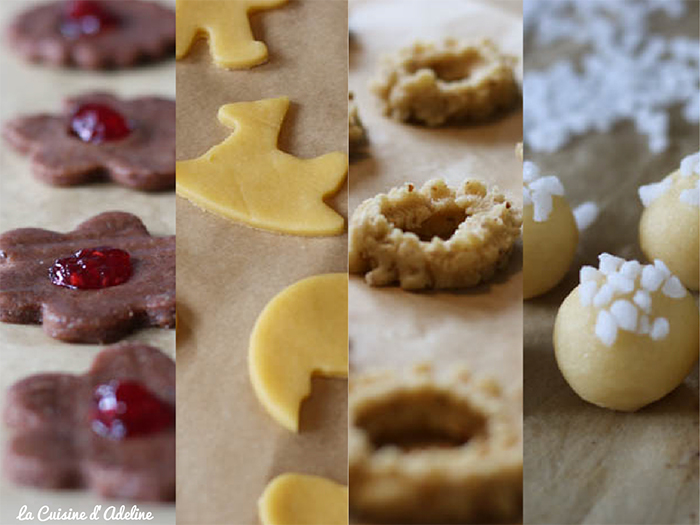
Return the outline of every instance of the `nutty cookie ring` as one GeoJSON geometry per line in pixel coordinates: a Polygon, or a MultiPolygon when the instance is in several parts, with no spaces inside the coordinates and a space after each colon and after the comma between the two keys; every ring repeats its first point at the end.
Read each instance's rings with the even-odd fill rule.
{"type": "Polygon", "coordinates": [[[471,287],[492,277],[496,271],[506,265],[515,242],[520,235],[522,220],[521,212],[495,188],[488,189],[482,181],[468,179],[456,190],[449,188],[444,181],[435,179],[427,182],[418,192],[410,183],[365,201],[354,211],[350,224],[349,264],[351,273],[364,273],[366,282],[373,286],[387,285],[399,281],[401,288],[413,290],[429,288],[437,289],[471,287]]]}
{"type": "Polygon", "coordinates": [[[467,45],[452,39],[446,39],[442,44],[417,42],[411,47],[402,49],[395,55],[385,58],[378,76],[371,85],[372,90],[381,98],[384,114],[400,121],[414,121],[430,126],[439,126],[449,122],[484,120],[503,110],[513,107],[520,97],[520,90],[513,73],[515,58],[501,54],[493,42],[485,39],[477,44],[467,45]]]}
{"type": "Polygon", "coordinates": [[[451,380],[438,381],[427,367],[411,375],[397,377],[389,373],[364,376],[350,382],[349,416],[350,420],[349,447],[350,507],[354,513],[371,520],[405,523],[480,523],[521,519],[522,511],[522,437],[515,415],[507,410],[498,385],[490,381],[477,382],[461,371],[451,380]]]}

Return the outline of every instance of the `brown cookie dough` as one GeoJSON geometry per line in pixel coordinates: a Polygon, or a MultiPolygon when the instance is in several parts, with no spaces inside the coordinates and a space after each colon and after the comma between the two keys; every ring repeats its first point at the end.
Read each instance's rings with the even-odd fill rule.
{"type": "Polygon", "coordinates": [[[367,136],[366,131],[359,116],[357,106],[355,102],[353,93],[349,91],[348,117],[349,123],[349,131],[348,135],[349,139],[349,149],[351,154],[356,152],[367,144],[367,136]]]}
{"type": "Polygon", "coordinates": [[[379,73],[371,87],[381,100],[384,113],[397,120],[415,122],[431,126],[438,126],[452,122],[477,121],[486,119],[501,111],[513,107],[520,98],[520,91],[513,72],[514,58],[500,53],[495,44],[488,40],[484,40],[477,44],[465,44],[448,38],[442,44],[418,42],[412,46],[401,50],[395,55],[386,57],[379,73]]]}
{"type": "Polygon", "coordinates": [[[173,55],[175,44],[175,12],[158,3],[140,0],[103,0],[86,2],[56,1],[37,5],[26,10],[16,17],[8,28],[7,42],[18,54],[27,60],[55,66],[73,66],[86,69],[126,68],[143,62],[167,58],[173,55]]]}
{"type": "Polygon", "coordinates": [[[516,522],[522,517],[522,434],[519,416],[492,380],[472,380],[464,370],[449,379],[438,379],[427,366],[411,374],[398,376],[391,373],[370,374],[351,379],[349,406],[349,479],[351,512],[362,518],[375,521],[403,523],[463,523],[516,522]]]}
{"type": "Polygon", "coordinates": [[[131,188],[145,191],[172,189],[175,183],[175,104],[173,100],[155,97],[146,97],[129,100],[123,100],[106,93],[92,93],[65,100],[62,114],[40,114],[18,117],[6,123],[3,129],[3,136],[8,143],[20,152],[29,155],[35,176],[41,181],[58,186],[70,186],[108,179],[131,188]],[[122,139],[99,142],[87,142],[82,140],[71,131],[71,118],[76,111],[86,105],[100,105],[113,109],[123,116],[130,128],[128,135],[122,139]]]}
{"type": "Polygon", "coordinates": [[[4,463],[5,474],[16,483],[50,489],[91,489],[103,497],[170,501],[175,499],[175,363],[157,348],[135,343],[125,343],[105,349],[97,355],[90,370],[82,375],[47,373],[28,377],[14,384],[8,391],[4,414],[5,423],[15,432],[7,446],[4,463]],[[98,433],[96,424],[97,394],[100,387],[114,388],[127,382],[132,386],[123,416],[111,426],[126,433],[122,438],[98,433]],[[148,391],[146,396],[139,387],[133,388],[135,383],[148,391]],[[129,410],[142,412],[133,417],[129,410]]]}
{"type": "Polygon", "coordinates": [[[350,222],[349,267],[351,273],[364,274],[368,284],[375,286],[387,285],[398,281],[402,288],[413,290],[432,288],[438,289],[471,287],[491,278],[498,269],[506,266],[515,241],[520,237],[521,212],[495,188],[488,189],[482,181],[468,179],[456,190],[450,189],[443,180],[430,180],[419,191],[410,183],[365,201],[356,209],[350,222]]]}
{"type": "Polygon", "coordinates": [[[0,322],[26,324],[43,324],[44,331],[50,336],[64,341],[84,343],[105,343],[117,341],[137,328],[152,327],[173,328],[175,324],[175,237],[152,237],[138,217],[124,212],[106,212],[80,224],[73,232],[63,234],[47,230],[31,228],[16,229],[0,235],[0,322]],[[50,270],[57,259],[68,257],[80,250],[97,247],[109,247],[126,251],[130,254],[133,268],[130,277],[123,284],[97,289],[72,289],[54,284],[50,277],[50,270]]]}

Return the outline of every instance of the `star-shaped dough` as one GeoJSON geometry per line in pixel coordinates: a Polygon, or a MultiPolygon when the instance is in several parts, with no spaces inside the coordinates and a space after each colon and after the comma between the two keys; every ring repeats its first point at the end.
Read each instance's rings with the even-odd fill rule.
{"type": "Polygon", "coordinates": [[[222,124],[235,130],[230,136],[197,159],[176,162],[176,192],[195,204],[219,215],[260,228],[291,234],[313,236],[336,235],[344,231],[344,218],[325,203],[323,199],[337,192],[341,187],[347,173],[348,159],[345,153],[333,152],[311,159],[301,159],[277,149],[278,134],[289,105],[287,96],[250,102],[241,102],[224,105],[219,109],[218,118],[222,124]]]}
{"type": "Polygon", "coordinates": [[[251,12],[274,8],[285,4],[288,0],[177,0],[176,7],[177,16],[176,23],[176,56],[178,60],[186,55],[195,40],[200,36],[208,37],[212,57],[216,65],[230,69],[248,68],[264,63],[267,59],[267,48],[263,42],[254,40],[248,17],[251,12]]]}

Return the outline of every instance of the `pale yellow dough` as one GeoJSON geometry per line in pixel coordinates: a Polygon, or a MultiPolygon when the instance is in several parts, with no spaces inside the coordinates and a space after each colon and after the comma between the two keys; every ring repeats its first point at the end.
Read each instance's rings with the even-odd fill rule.
{"type": "Polygon", "coordinates": [[[649,260],[662,259],[669,268],[689,289],[697,291],[699,287],[700,271],[700,208],[681,201],[680,195],[683,190],[689,190],[696,184],[698,177],[681,177],[677,171],[669,176],[671,183],[670,188],[652,202],[644,211],[640,220],[639,232],[640,246],[649,260]]]}
{"type": "Polygon", "coordinates": [[[280,475],[269,483],[258,502],[259,516],[263,525],[346,525],[348,521],[348,488],[334,482],[318,476],[290,473],[280,475]]]}
{"type": "MultiPolygon", "coordinates": [[[[688,374],[698,359],[698,308],[690,293],[680,300],[667,297],[660,291],[651,293],[653,304],[652,317],[664,317],[669,321],[670,331],[666,339],[654,340],[649,336],[628,331],[620,330],[612,347],[605,346],[595,334],[596,318],[599,310],[592,306],[582,307],[579,297],[579,285],[565,300],[560,308],[555,322],[554,337],[555,354],[559,368],[572,389],[586,401],[602,407],[624,411],[633,411],[661,398],[677,387],[688,374]]],[[[628,294],[622,297],[629,299],[633,294],[628,294]]]]}
{"type": "Polygon", "coordinates": [[[177,16],[176,39],[176,58],[180,59],[186,55],[197,38],[203,36],[208,38],[211,52],[215,64],[221,67],[232,69],[249,68],[265,62],[268,56],[267,48],[263,42],[254,40],[248,17],[251,12],[277,7],[285,4],[288,0],[177,0],[176,7],[177,16]]]}
{"type": "Polygon", "coordinates": [[[274,419],[290,431],[299,432],[299,410],[302,402],[311,392],[311,377],[317,374],[329,377],[348,377],[348,276],[344,273],[319,275],[304,279],[288,287],[271,300],[259,316],[251,335],[248,361],[251,381],[259,400],[274,419]]]}
{"type": "Polygon", "coordinates": [[[277,149],[277,138],[289,104],[288,97],[227,104],[219,109],[218,120],[235,131],[220,144],[213,147],[199,158],[177,162],[177,193],[199,206],[224,217],[243,222],[255,227],[284,233],[313,236],[336,235],[344,231],[344,218],[325,203],[324,199],[339,191],[347,174],[348,160],[346,153],[334,152],[312,159],[300,159],[277,149]]]}
{"type": "Polygon", "coordinates": [[[524,299],[535,297],[545,293],[558,284],[566,274],[573,260],[578,242],[578,229],[571,209],[566,198],[554,195],[552,209],[547,220],[543,222],[536,222],[533,218],[533,204],[525,205],[523,209],[523,289],[524,299]]]}

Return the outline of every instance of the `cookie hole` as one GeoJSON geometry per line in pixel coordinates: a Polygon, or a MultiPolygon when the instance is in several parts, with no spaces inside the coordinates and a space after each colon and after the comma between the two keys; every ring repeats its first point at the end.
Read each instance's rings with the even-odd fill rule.
{"type": "Polygon", "coordinates": [[[484,60],[479,54],[473,53],[463,55],[434,58],[428,58],[421,60],[417,60],[408,68],[412,74],[421,69],[428,69],[433,70],[437,78],[445,82],[452,82],[464,80],[476,74],[485,64],[484,60]]]}
{"type": "Polygon", "coordinates": [[[467,403],[456,399],[442,391],[401,392],[379,404],[374,404],[358,414],[354,424],[364,430],[368,436],[372,446],[376,449],[393,446],[407,452],[431,449],[457,448],[466,444],[477,436],[486,432],[486,418],[467,403]]]}
{"type": "Polygon", "coordinates": [[[406,232],[411,232],[418,236],[421,241],[430,242],[435,237],[445,240],[449,240],[454,235],[460,224],[466,220],[469,216],[464,209],[454,205],[440,210],[436,212],[427,211],[410,215],[408,214],[390,210],[384,213],[390,222],[396,227],[406,232]]]}

